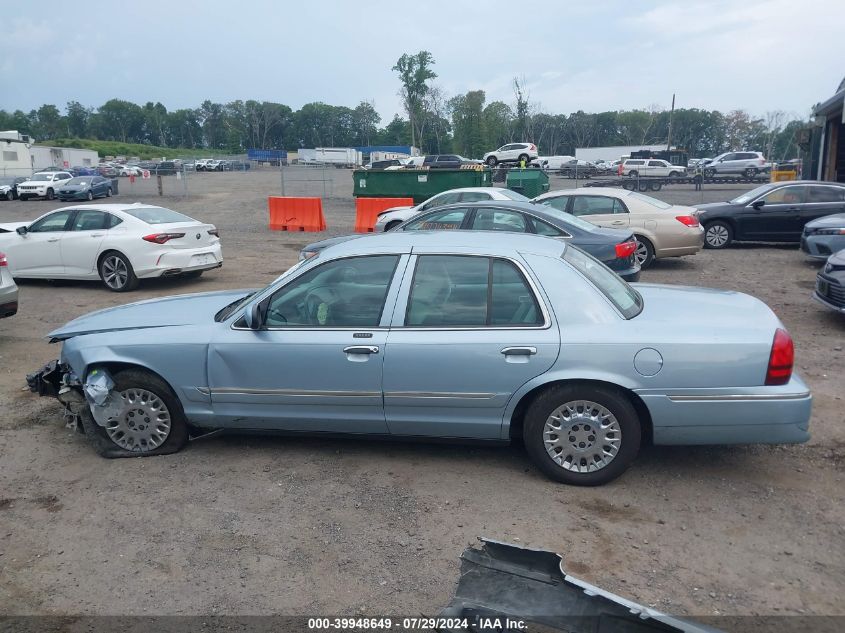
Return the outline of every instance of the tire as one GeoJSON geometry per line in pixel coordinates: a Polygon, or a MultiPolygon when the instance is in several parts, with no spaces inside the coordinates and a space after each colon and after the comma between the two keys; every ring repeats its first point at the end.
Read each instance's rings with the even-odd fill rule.
{"type": "Polygon", "coordinates": [[[106,197],[109,198],[112,196],[112,189],[113,188],[109,187],[106,192],[106,197]]]}
{"type": "Polygon", "coordinates": [[[744,170],[744,176],[749,180],[753,180],[757,175],[757,170],[753,168],[748,168],[744,170]]]}
{"type": "Polygon", "coordinates": [[[109,251],[101,257],[98,267],[100,277],[106,287],[113,292],[125,292],[133,290],[137,288],[139,284],[139,280],[135,274],[131,264],[126,256],[116,251],[109,251]]]}
{"type": "Polygon", "coordinates": [[[640,264],[641,270],[645,270],[651,266],[655,258],[654,249],[653,245],[649,239],[638,235],[633,235],[637,245],[635,253],[636,260],[640,264]]]}
{"type": "Polygon", "coordinates": [[[8,191],[7,191],[5,195],[5,199],[8,201],[12,201],[14,199],[14,195],[12,191],[10,190],[8,191]]]}
{"type": "Polygon", "coordinates": [[[662,183],[660,182],[653,182],[649,183],[649,190],[654,191],[660,191],[662,188],[662,183]]]}
{"type": "Polygon", "coordinates": [[[720,249],[728,247],[733,242],[733,229],[728,223],[721,221],[715,221],[705,225],[704,230],[704,244],[705,248],[716,249],[720,249]]]}
{"type": "Polygon", "coordinates": [[[633,191],[635,188],[635,183],[631,182],[627,182],[623,181],[622,185],[623,189],[633,191]]]}
{"type": "Polygon", "coordinates": [[[705,169],[703,172],[704,177],[711,178],[713,178],[716,174],[716,173],[715,169],[709,168],[711,169],[705,169]]]}
{"type": "Polygon", "coordinates": [[[628,175],[628,176],[632,178],[636,178],[639,176],[638,171],[634,170],[631,170],[628,175]]]}
{"type": "Polygon", "coordinates": [[[145,370],[132,368],[121,371],[113,375],[115,385],[114,390],[133,398],[139,407],[108,423],[106,427],[100,426],[94,419],[88,407],[84,407],[81,415],[83,430],[99,455],[108,458],[151,456],[175,453],[183,448],[188,440],[188,426],[181,404],[167,383],[154,374],[145,370]],[[148,436],[146,415],[152,411],[163,411],[167,427],[166,436],[162,438],[163,433],[148,435],[154,441],[161,441],[155,448],[144,448],[144,437],[148,436]],[[135,449],[130,448],[130,442],[134,443],[135,449]]]}
{"type": "Polygon", "coordinates": [[[487,165],[491,167],[495,167],[498,163],[498,159],[494,156],[489,156],[486,161],[487,165]]]}
{"type": "Polygon", "coordinates": [[[94,196],[93,192],[89,190],[87,194],[86,199],[90,201],[94,199],[94,196]]]}
{"type": "Polygon", "coordinates": [[[198,270],[196,271],[192,271],[186,272],[181,274],[182,277],[186,279],[197,279],[201,277],[203,270],[198,270]]]}
{"type": "Polygon", "coordinates": [[[680,175],[679,173],[675,171],[671,171],[669,174],[669,177],[672,178],[678,177],[680,175]]]}
{"type": "Polygon", "coordinates": [[[526,411],[523,435],[525,447],[534,464],[551,479],[571,485],[594,486],[609,482],[622,474],[636,457],[641,443],[641,425],[635,409],[625,396],[615,388],[581,383],[573,383],[550,388],[537,396],[526,411]],[[590,472],[578,472],[589,467],[589,462],[602,465],[590,472]],[[604,462],[599,460],[604,452],[613,452],[612,456],[604,462]],[[608,425],[604,428],[595,418],[600,417],[608,425]],[[604,439],[599,433],[606,428],[604,439]],[[568,436],[554,430],[565,430],[568,436]],[[551,444],[547,450],[547,441],[551,444]]]}
{"type": "Polygon", "coordinates": [[[48,188],[45,196],[47,200],[53,200],[55,197],[54,191],[52,188],[48,188]]]}
{"type": "Polygon", "coordinates": [[[523,160],[525,162],[526,166],[529,164],[530,160],[528,155],[526,154],[520,154],[517,161],[519,165],[523,160]]]}
{"type": "Polygon", "coordinates": [[[642,180],[638,182],[638,186],[637,189],[641,192],[643,192],[649,190],[651,182],[650,184],[647,180],[642,180]]]}
{"type": "Polygon", "coordinates": [[[384,230],[385,232],[389,231],[403,222],[398,220],[394,220],[389,222],[388,222],[384,230]]]}

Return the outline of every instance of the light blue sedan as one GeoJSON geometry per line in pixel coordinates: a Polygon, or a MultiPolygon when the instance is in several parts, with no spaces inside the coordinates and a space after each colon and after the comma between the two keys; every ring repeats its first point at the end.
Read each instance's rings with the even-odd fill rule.
{"type": "Polygon", "coordinates": [[[505,442],[521,437],[536,466],[553,479],[570,484],[597,485],[621,475],[644,444],[794,443],[807,441],[812,398],[805,383],[794,373],[792,340],[774,313],[756,298],[730,291],[651,284],[628,284],[583,251],[554,239],[530,235],[442,232],[393,232],[338,244],[293,267],[265,289],[176,296],[88,313],[49,334],[53,341],[63,341],[62,357],[27,378],[31,388],[43,395],[56,394],[102,455],[112,457],[173,453],[191,437],[217,430],[301,432],[505,442]]]}

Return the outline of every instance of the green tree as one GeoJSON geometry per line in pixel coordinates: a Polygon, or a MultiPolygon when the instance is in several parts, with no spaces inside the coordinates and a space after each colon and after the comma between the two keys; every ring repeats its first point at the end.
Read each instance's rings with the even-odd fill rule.
{"type": "Polygon", "coordinates": [[[381,120],[380,116],[375,109],[374,104],[366,101],[361,101],[357,107],[352,111],[351,123],[353,128],[357,145],[365,146],[370,145],[378,131],[377,127],[381,120]]]}
{"type": "Polygon", "coordinates": [[[84,107],[78,101],[69,101],[66,105],[66,115],[65,117],[67,132],[68,137],[86,138],[88,134],[88,124],[91,113],[89,109],[84,107]]]}
{"type": "Polygon", "coordinates": [[[104,136],[104,140],[117,140],[123,142],[132,142],[139,143],[144,141],[144,116],[142,110],[138,105],[131,102],[117,99],[112,99],[103,104],[98,110],[100,131],[104,136]]]}
{"type": "Polygon", "coordinates": [[[391,69],[398,73],[402,86],[400,91],[409,119],[411,135],[411,144],[415,146],[418,135],[419,119],[424,99],[429,88],[427,81],[437,77],[431,68],[434,63],[433,55],[429,52],[424,50],[414,55],[403,54],[391,69]]]}
{"type": "Polygon", "coordinates": [[[484,110],[485,94],[483,90],[475,90],[453,98],[450,103],[452,112],[453,132],[454,130],[453,147],[458,153],[471,157],[481,157],[485,150],[484,110]]]}
{"type": "Polygon", "coordinates": [[[485,147],[489,150],[495,149],[513,140],[513,133],[512,135],[514,114],[511,108],[505,103],[501,101],[494,101],[487,105],[483,112],[485,137],[485,147]]]}

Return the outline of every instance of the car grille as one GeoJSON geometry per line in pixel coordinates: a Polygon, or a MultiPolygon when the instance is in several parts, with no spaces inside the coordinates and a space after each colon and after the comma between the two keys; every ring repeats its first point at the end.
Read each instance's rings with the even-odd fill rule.
{"type": "Polygon", "coordinates": [[[19,186],[18,189],[28,191],[35,190],[39,187],[35,186],[19,186]]]}
{"type": "Polygon", "coordinates": [[[839,307],[845,307],[845,286],[842,286],[837,280],[818,274],[816,286],[816,292],[823,297],[829,302],[839,307]]]}

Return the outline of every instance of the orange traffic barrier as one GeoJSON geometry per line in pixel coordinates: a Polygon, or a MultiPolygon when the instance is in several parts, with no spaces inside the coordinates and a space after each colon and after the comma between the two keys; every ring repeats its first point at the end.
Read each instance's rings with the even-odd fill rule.
{"type": "Polygon", "coordinates": [[[413,198],[368,198],[360,197],[356,199],[356,211],[355,232],[360,233],[364,233],[373,232],[378,213],[392,207],[399,206],[413,206],[414,202],[413,198]]]}
{"type": "Polygon", "coordinates": [[[322,202],[320,198],[298,197],[284,197],[272,196],[268,198],[269,218],[269,230],[318,232],[326,229],[326,224],[322,209],[322,202]]]}

